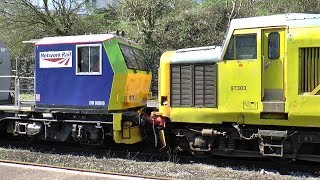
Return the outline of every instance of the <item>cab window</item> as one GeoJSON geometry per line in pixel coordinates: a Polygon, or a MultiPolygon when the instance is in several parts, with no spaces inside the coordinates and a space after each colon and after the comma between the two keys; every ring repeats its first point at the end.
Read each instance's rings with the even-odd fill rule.
{"type": "Polygon", "coordinates": [[[77,45],[77,69],[76,74],[79,75],[95,75],[101,74],[101,64],[102,60],[101,55],[101,45],[99,44],[95,44],[91,45],[77,45]]]}
{"type": "Polygon", "coordinates": [[[278,32],[272,32],[268,34],[268,58],[271,59],[278,59],[280,55],[280,36],[278,32]]]}
{"type": "Polygon", "coordinates": [[[230,40],[224,59],[229,60],[237,60],[256,59],[257,57],[257,35],[255,34],[246,34],[242,35],[233,35],[230,40]]]}
{"type": "Polygon", "coordinates": [[[125,46],[127,45],[120,44],[120,47],[125,61],[128,68],[129,69],[139,69],[139,66],[135,58],[134,52],[132,50],[130,46],[125,46]]]}
{"type": "Polygon", "coordinates": [[[140,49],[129,46],[123,44],[119,44],[120,48],[127,66],[129,68],[127,69],[141,70],[145,71],[148,70],[148,69],[143,51],[140,49]]]}
{"type": "Polygon", "coordinates": [[[135,55],[136,60],[138,63],[140,71],[141,70],[148,70],[148,69],[145,58],[143,51],[141,49],[133,48],[133,51],[135,55]]]}

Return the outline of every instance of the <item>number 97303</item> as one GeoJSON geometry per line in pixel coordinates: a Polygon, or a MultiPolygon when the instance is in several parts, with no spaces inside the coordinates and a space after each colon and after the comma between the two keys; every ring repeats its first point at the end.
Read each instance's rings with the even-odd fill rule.
{"type": "Polygon", "coordinates": [[[231,91],[232,91],[245,90],[243,91],[247,90],[247,87],[245,86],[231,86],[231,91]]]}

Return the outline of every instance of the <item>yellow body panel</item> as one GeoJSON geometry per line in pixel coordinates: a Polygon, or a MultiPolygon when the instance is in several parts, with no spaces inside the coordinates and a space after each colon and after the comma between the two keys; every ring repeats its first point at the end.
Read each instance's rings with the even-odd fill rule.
{"type": "MultiPolygon", "coordinates": [[[[168,98],[168,102],[170,102],[170,62],[172,55],[176,52],[172,51],[168,51],[170,52],[166,52],[161,56],[160,65],[158,72],[159,72],[158,75],[159,80],[158,83],[159,83],[158,88],[158,94],[159,94],[158,98],[158,102],[162,103],[161,102],[161,97],[164,96],[168,98]]],[[[159,104],[159,111],[163,113],[161,114],[166,117],[170,117],[170,106],[161,106],[161,104],[159,104]]]]}
{"type": "Polygon", "coordinates": [[[115,131],[113,132],[114,136],[114,140],[116,143],[133,144],[142,141],[141,133],[140,128],[139,126],[135,126],[133,127],[129,127],[125,128],[124,127],[122,131],[115,131]]]}
{"type": "Polygon", "coordinates": [[[289,33],[289,37],[287,41],[288,47],[287,59],[290,59],[290,63],[287,63],[288,72],[287,81],[288,96],[287,98],[288,110],[291,116],[295,116],[299,117],[304,116],[310,116],[308,119],[304,118],[300,120],[307,123],[305,125],[310,125],[306,121],[310,119],[318,120],[312,125],[320,126],[320,105],[319,107],[320,100],[320,96],[316,95],[302,94],[298,92],[299,80],[299,69],[296,67],[299,67],[298,56],[299,58],[299,48],[312,47],[320,47],[320,39],[319,35],[320,27],[311,27],[307,28],[300,27],[302,28],[290,28],[289,33]]]}
{"type": "Polygon", "coordinates": [[[140,128],[139,126],[132,126],[132,123],[130,122],[122,122],[122,113],[113,113],[113,138],[116,143],[133,144],[142,141],[143,137],[142,139],[140,128]]]}
{"type": "Polygon", "coordinates": [[[122,113],[114,113],[113,116],[113,130],[116,131],[121,131],[122,129],[121,125],[122,121],[122,113]]]}
{"type": "Polygon", "coordinates": [[[147,100],[150,86],[151,86],[151,82],[152,74],[145,71],[142,71],[134,72],[134,70],[128,70],[128,73],[124,74],[115,74],[114,77],[114,82],[112,88],[113,89],[110,97],[110,101],[109,110],[122,110],[134,107],[147,105],[146,104],[147,100]]]}
{"type": "MultiPolygon", "coordinates": [[[[320,127],[320,96],[309,93],[299,93],[299,48],[314,47],[320,47],[320,37],[318,34],[320,31],[320,27],[316,27],[310,28],[306,27],[292,28],[288,29],[285,27],[266,27],[262,28],[248,29],[234,31],[234,34],[246,34],[255,33],[257,36],[257,58],[253,60],[223,60],[217,63],[218,74],[217,75],[217,108],[179,107],[170,107],[170,64],[171,58],[175,52],[167,52],[163,54],[160,61],[159,76],[159,102],[161,102],[161,97],[168,97],[168,105],[159,104],[159,111],[173,122],[202,123],[219,124],[225,122],[237,122],[240,124],[265,125],[293,126],[312,127],[320,127]],[[282,113],[287,113],[288,118],[280,119],[261,119],[261,112],[263,112],[263,98],[265,89],[283,89],[283,100],[285,103],[285,111],[282,113]],[[270,63],[269,69],[264,69],[264,65],[269,61],[266,51],[266,46],[267,40],[264,38],[272,31],[278,31],[280,35],[280,55],[278,59],[270,63]],[[231,86],[246,86],[246,91],[236,91],[232,90],[231,86]]],[[[317,73],[320,69],[315,69],[313,73],[317,73]]]]}
{"type": "Polygon", "coordinates": [[[129,73],[127,79],[126,87],[125,92],[125,101],[124,106],[127,107],[135,107],[140,105],[146,104],[148,97],[149,89],[151,85],[151,80],[152,76],[151,73],[147,74],[141,73],[129,73]]]}
{"type": "Polygon", "coordinates": [[[125,85],[122,85],[127,83],[127,74],[115,74],[114,77],[114,82],[112,85],[112,89],[110,97],[109,110],[122,110],[123,108],[123,104],[125,95],[124,91],[126,90],[122,87],[125,85]],[[120,82],[121,79],[121,84],[120,82]]]}

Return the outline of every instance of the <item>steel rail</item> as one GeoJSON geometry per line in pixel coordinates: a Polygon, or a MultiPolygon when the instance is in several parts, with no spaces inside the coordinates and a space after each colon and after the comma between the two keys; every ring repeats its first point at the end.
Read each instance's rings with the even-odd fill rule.
{"type": "Polygon", "coordinates": [[[92,170],[77,168],[67,167],[50,165],[46,164],[39,164],[27,162],[14,161],[10,160],[4,160],[0,159],[0,162],[3,163],[13,164],[24,165],[28,166],[41,167],[66,170],[81,172],[84,172],[100,174],[108,175],[112,175],[126,177],[132,177],[145,179],[160,180],[173,180],[173,178],[160,177],[152,176],[147,176],[134,174],[122,173],[113,172],[96,170],[92,170]]]}

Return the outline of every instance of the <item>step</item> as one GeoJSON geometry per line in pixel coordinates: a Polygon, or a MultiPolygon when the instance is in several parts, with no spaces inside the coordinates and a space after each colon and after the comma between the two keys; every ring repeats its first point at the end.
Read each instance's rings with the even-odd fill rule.
{"type": "Polygon", "coordinates": [[[263,101],[263,112],[270,112],[281,113],[285,112],[285,101],[263,101]]]}

